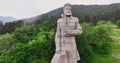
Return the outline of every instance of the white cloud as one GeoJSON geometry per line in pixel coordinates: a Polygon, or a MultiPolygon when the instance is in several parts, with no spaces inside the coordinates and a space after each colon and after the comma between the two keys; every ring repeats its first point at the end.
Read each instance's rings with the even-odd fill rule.
{"type": "Polygon", "coordinates": [[[41,13],[45,13],[57,8],[62,7],[65,3],[69,2],[68,3],[81,5],[82,4],[88,5],[95,4],[100,4],[98,5],[104,4],[108,4],[116,2],[114,3],[120,3],[120,0],[0,0],[0,16],[12,16],[16,18],[24,18],[31,17],[36,15],[40,15],[41,13]]]}

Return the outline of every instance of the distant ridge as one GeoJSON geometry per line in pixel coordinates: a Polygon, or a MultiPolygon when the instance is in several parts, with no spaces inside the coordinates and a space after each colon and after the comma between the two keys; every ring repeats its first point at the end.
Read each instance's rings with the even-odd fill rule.
{"type": "Polygon", "coordinates": [[[2,23],[11,22],[17,20],[16,18],[8,16],[6,17],[0,16],[0,21],[2,21],[2,23]]]}

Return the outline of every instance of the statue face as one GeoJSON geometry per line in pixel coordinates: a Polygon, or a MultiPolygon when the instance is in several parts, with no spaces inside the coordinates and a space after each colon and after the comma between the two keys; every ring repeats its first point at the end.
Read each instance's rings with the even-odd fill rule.
{"type": "Polygon", "coordinates": [[[64,9],[63,10],[65,15],[72,15],[71,8],[71,6],[64,6],[64,9]]]}

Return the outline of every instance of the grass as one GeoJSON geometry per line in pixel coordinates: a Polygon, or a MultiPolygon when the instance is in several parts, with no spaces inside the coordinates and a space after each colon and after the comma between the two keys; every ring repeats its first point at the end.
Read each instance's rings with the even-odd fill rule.
{"type": "Polygon", "coordinates": [[[106,55],[105,54],[103,55],[96,53],[94,54],[93,58],[92,63],[120,63],[120,29],[113,29],[113,35],[111,37],[113,38],[113,42],[110,42],[111,46],[111,53],[106,55]]]}

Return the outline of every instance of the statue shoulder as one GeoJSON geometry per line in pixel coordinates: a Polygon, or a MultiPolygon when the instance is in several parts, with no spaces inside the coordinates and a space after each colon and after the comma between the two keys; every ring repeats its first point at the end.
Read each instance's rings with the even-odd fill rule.
{"type": "Polygon", "coordinates": [[[59,18],[57,21],[57,23],[61,23],[59,22],[63,21],[63,18],[59,18]]]}
{"type": "Polygon", "coordinates": [[[76,22],[80,22],[79,21],[78,17],[73,17],[72,15],[72,20],[73,18],[76,22]]]}

